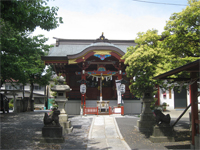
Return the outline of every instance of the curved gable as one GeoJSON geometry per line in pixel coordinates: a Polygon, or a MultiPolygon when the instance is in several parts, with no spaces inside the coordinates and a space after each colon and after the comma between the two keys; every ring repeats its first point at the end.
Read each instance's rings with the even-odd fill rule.
{"type": "Polygon", "coordinates": [[[92,56],[97,55],[109,55],[113,56],[119,60],[121,59],[121,58],[125,53],[121,50],[115,46],[111,44],[105,43],[94,43],[96,44],[91,44],[93,45],[84,49],[84,50],[77,54],[72,55],[68,55],[69,64],[82,62],[83,61],[87,59],[92,56]]]}

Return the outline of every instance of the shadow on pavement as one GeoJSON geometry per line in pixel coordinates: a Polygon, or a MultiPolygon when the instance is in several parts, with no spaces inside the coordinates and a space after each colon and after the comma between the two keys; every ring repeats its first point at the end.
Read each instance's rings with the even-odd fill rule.
{"type": "Polygon", "coordinates": [[[69,119],[71,122],[72,126],[74,126],[73,132],[64,136],[66,142],[57,144],[51,143],[40,143],[39,137],[43,137],[42,136],[43,118],[46,111],[38,111],[36,112],[26,112],[18,113],[0,114],[0,119],[1,130],[0,128],[1,136],[1,144],[0,149],[54,149],[87,149],[87,145],[88,141],[87,138],[89,133],[89,129],[92,121],[92,118],[83,118],[79,116],[70,116],[69,119]]]}

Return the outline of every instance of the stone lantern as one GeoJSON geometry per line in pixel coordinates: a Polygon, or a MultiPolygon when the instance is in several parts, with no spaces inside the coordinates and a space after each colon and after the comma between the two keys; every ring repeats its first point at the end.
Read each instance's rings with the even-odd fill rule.
{"type": "Polygon", "coordinates": [[[57,97],[56,95],[55,101],[58,105],[58,110],[60,110],[59,120],[60,124],[63,128],[63,133],[66,134],[71,132],[72,130],[71,123],[72,122],[68,121],[68,115],[66,113],[65,109],[65,105],[68,99],[66,97],[66,92],[70,92],[71,90],[71,89],[68,85],[64,85],[64,81],[65,81],[64,77],[60,76],[58,80],[59,84],[60,85],[56,85],[51,88],[51,90],[57,92],[57,97]]]}
{"type": "Polygon", "coordinates": [[[152,91],[147,91],[146,93],[145,91],[143,98],[141,100],[143,103],[143,110],[140,116],[140,120],[137,121],[137,125],[140,131],[144,131],[151,132],[153,131],[153,126],[156,124],[155,117],[153,114],[152,110],[150,108],[151,103],[154,99],[153,98],[152,92],[153,93],[152,91]]]}

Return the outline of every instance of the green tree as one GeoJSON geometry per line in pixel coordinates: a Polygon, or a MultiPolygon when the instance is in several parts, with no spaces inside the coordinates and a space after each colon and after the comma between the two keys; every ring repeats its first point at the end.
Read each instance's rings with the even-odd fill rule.
{"type": "Polygon", "coordinates": [[[34,31],[37,26],[48,31],[57,28],[62,21],[62,18],[57,16],[58,7],[51,7],[47,6],[47,0],[33,0],[29,1],[25,0],[17,1],[19,0],[12,0],[10,1],[0,1],[1,9],[1,17],[0,21],[1,33],[0,41],[1,47],[1,69],[0,73],[1,85],[8,79],[15,79],[19,82],[24,84],[28,82],[31,84],[31,92],[29,101],[28,106],[28,110],[30,110],[30,100],[32,99],[33,89],[33,83],[38,83],[41,85],[45,85],[49,79],[50,73],[49,71],[46,75],[43,75],[44,70],[45,66],[41,60],[41,56],[44,56],[50,47],[51,46],[43,44],[48,40],[41,35],[33,37],[30,36],[30,33],[34,31]]]}
{"type": "Polygon", "coordinates": [[[138,44],[134,47],[130,47],[127,49],[127,53],[123,56],[123,59],[125,59],[125,64],[127,64],[128,65],[126,69],[127,76],[133,78],[131,81],[130,89],[132,93],[138,97],[142,97],[142,95],[146,92],[150,90],[152,93],[156,84],[159,82],[151,78],[163,72],[168,66],[163,64],[166,63],[162,60],[168,60],[167,56],[168,56],[166,51],[162,48],[162,44],[161,37],[158,33],[157,30],[148,30],[146,33],[142,32],[143,33],[138,33],[138,37],[137,37],[134,42],[138,44]]]}
{"type": "MultiPolygon", "coordinates": [[[[138,44],[134,47],[129,47],[126,54],[122,57],[125,59],[125,64],[127,64],[126,72],[128,77],[135,77],[131,82],[130,89],[132,93],[139,97],[148,90],[152,91],[156,84],[165,87],[167,86],[163,82],[158,80],[156,81],[152,79],[154,77],[165,72],[193,61],[199,59],[200,49],[200,8],[200,1],[194,0],[188,0],[189,5],[182,12],[178,13],[174,13],[170,18],[165,27],[165,31],[162,33],[162,37],[158,35],[156,30],[149,30],[145,33],[138,33],[138,36],[135,41],[138,44]]],[[[180,76],[185,77],[189,74],[186,73],[177,75],[180,76]]],[[[169,84],[172,81],[168,81],[169,84]]]]}
{"type": "Polygon", "coordinates": [[[49,0],[19,0],[21,1],[15,0],[11,0],[7,1],[0,1],[1,9],[1,18],[10,25],[13,29],[17,29],[20,32],[29,31],[31,32],[35,30],[35,28],[39,26],[41,28],[45,30],[49,31],[58,27],[59,26],[59,22],[62,23],[62,17],[57,17],[57,12],[59,8],[57,7],[51,7],[47,6],[47,1],[49,0]]]}
{"type": "Polygon", "coordinates": [[[30,44],[32,45],[26,50],[30,51],[34,50],[34,54],[29,53],[25,54],[24,55],[24,56],[19,58],[19,66],[21,66],[21,69],[23,72],[24,79],[22,80],[24,84],[26,83],[30,83],[30,88],[31,90],[29,98],[28,106],[27,110],[29,111],[31,107],[30,106],[33,95],[33,92],[34,84],[37,83],[40,85],[47,85],[49,82],[50,78],[52,74],[51,68],[47,70],[45,74],[44,75],[45,69],[45,65],[43,61],[41,60],[41,56],[44,56],[48,50],[51,46],[42,44],[45,43],[47,39],[45,38],[41,35],[37,36],[32,37],[34,38],[30,38],[31,40],[30,44]]]}
{"type": "Polygon", "coordinates": [[[17,1],[19,0],[11,0],[9,1],[0,1],[1,11],[0,26],[1,28],[0,32],[1,34],[0,38],[1,54],[1,64],[0,69],[1,67],[0,76],[1,82],[0,87],[7,79],[24,80],[23,73],[24,72],[21,68],[19,61],[21,61],[20,57],[22,57],[26,54],[34,54],[35,50],[30,48],[33,40],[29,37],[30,33],[34,31],[37,26],[45,30],[49,31],[49,30],[57,28],[62,21],[62,18],[57,16],[58,7],[54,7],[50,8],[47,4],[46,0],[33,0],[29,1],[25,0],[17,1]]]}
{"type": "Polygon", "coordinates": [[[188,2],[189,6],[188,6],[181,12],[177,13],[173,13],[170,18],[167,22],[165,27],[165,31],[162,34],[165,38],[163,42],[163,47],[175,56],[172,62],[172,68],[175,68],[183,65],[189,62],[195,61],[195,60],[199,59],[200,53],[200,1],[194,0],[188,0],[188,2]]]}

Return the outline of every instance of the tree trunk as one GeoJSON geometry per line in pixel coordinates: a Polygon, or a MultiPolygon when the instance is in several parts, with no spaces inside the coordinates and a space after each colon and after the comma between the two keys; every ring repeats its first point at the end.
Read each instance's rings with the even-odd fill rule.
{"type": "Polygon", "coordinates": [[[24,85],[25,87],[24,83],[22,88],[23,92],[23,100],[24,98],[24,85]]]}
{"type": "Polygon", "coordinates": [[[29,98],[28,103],[27,111],[31,111],[31,103],[33,96],[33,90],[34,86],[32,82],[31,84],[30,89],[30,94],[29,98]]]}
{"type": "Polygon", "coordinates": [[[0,90],[2,86],[3,86],[4,82],[5,81],[1,79],[0,82],[0,90]]]}

